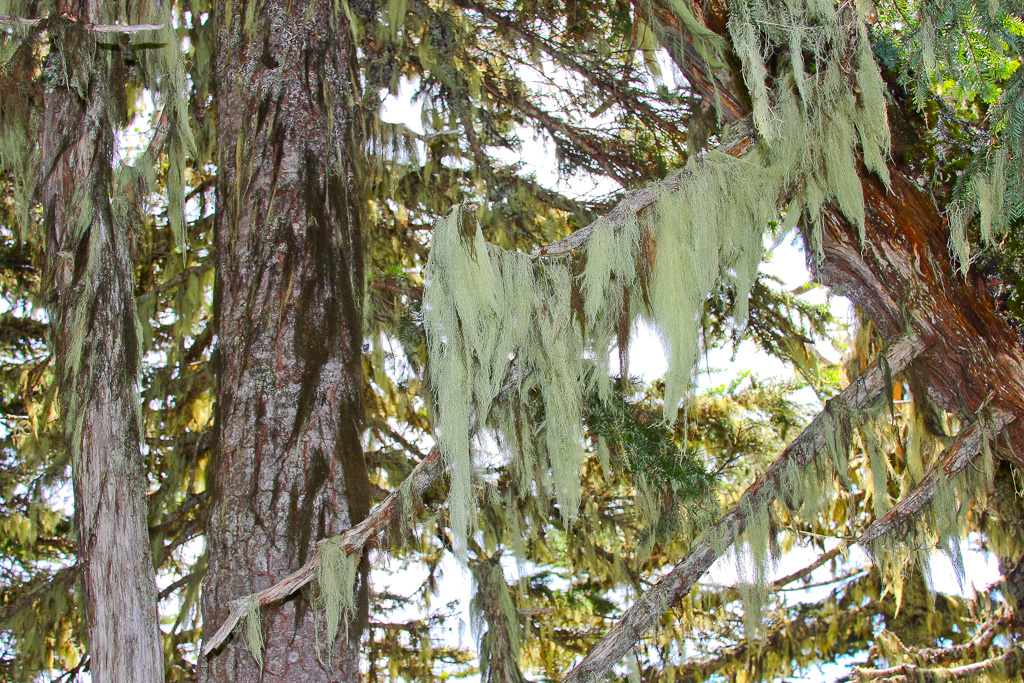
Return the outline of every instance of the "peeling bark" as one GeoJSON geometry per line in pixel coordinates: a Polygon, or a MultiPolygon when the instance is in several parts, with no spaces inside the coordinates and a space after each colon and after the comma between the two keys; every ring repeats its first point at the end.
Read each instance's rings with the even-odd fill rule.
{"type": "MultiPolygon", "coordinates": [[[[53,338],[64,427],[64,447],[70,455],[87,630],[91,674],[95,681],[122,683],[163,682],[163,651],[157,623],[155,575],[149,545],[146,465],[140,449],[139,344],[134,293],[134,268],[128,226],[115,219],[111,207],[114,132],[108,104],[112,99],[108,59],[87,30],[68,21],[54,18],[49,27],[51,46],[44,68],[48,85],[44,97],[40,184],[49,275],[52,281],[53,338]]],[[[89,22],[103,17],[101,2],[62,7],[89,22]]]]}
{"type": "MultiPolygon", "coordinates": [[[[335,535],[366,517],[371,500],[362,443],[361,303],[364,284],[356,166],[351,154],[360,152],[351,110],[359,81],[347,20],[325,0],[296,4],[281,0],[233,2],[222,0],[216,8],[219,40],[216,64],[218,169],[216,230],[217,272],[214,301],[218,340],[217,450],[210,467],[213,502],[207,529],[209,560],[202,601],[204,623],[214,625],[227,619],[231,600],[276,583],[310,559],[316,540],[335,535]]],[[[304,594],[264,611],[265,665],[262,672],[239,638],[200,660],[201,681],[355,681],[359,679],[358,642],[367,607],[367,561],[361,563],[357,600],[359,616],[333,643],[326,643],[304,594]],[[319,662],[317,644],[333,650],[333,660],[319,662]]]]}
{"type": "Polygon", "coordinates": [[[812,264],[818,280],[851,299],[868,317],[888,341],[910,330],[925,340],[930,350],[911,367],[936,402],[946,410],[969,418],[990,399],[992,407],[1016,415],[1024,413],[1024,357],[1014,332],[999,314],[981,276],[974,270],[961,277],[949,249],[947,224],[929,195],[906,175],[911,169],[892,168],[891,188],[887,190],[875,176],[861,175],[867,214],[867,239],[861,244],[857,229],[831,210],[824,219],[823,259],[812,264]]]}

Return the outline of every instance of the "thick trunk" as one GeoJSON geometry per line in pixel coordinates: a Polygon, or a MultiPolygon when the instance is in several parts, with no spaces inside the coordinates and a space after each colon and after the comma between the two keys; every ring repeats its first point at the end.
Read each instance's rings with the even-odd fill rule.
{"type": "MultiPolygon", "coordinates": [[[[348,24],[327,0],[299,3],[272,0],[254,5],[224,1],[217,4],[219,39],[216,64],[218,168],[216,319],[218,339],[218,446],[210,477],[213,500],[207,533],[209,560],[202,603],[204,623],[216,626],[228,617],[231,600],[275,583],[306,562],[317,540],[338,533],[366,517],[370,501],[368,476],[361,446],[361,337],[362,249],[352,152],[357,149],[351,111],[357,80],[348,24]]],[[[263,611],[264,661],[262,672],[241,638],[234,638],[199,663],[202,681],[358,681],[359,623],[343,628],[336,643],[326,643],[307,599],[302,595],[263,611]],[[333,658],[320,662],[317,645],[333,649],[333,658]]],[[[358,588],[360,613],[367,609],[366,563],[364,559],[358,588]]]]}
{"type": "Polygon", "coordinates": [[[850,298],[868,317],[886,339],[892,339],[908,328],[921,336],[930,350],[910,367],[930,394],[944,409],[966,417],[975,414],[986,402],[1013,415],[1024,415],[1024,356],[1016,334],[999,314],[981,274],[972,269],[965,279],[950,253],[946,221],[927,192],[905,174],[901,164],[893,166],[891,187],[887,190],[875,176],[862,175],[869,232],[862,244],[856,227],[841,218],[837,210],[827,213],[823,238],[824,260],[813,265],[818,280],[850,298]]]}
{"type": "MultiPolygon", "coordinates": [[[[105,55],[83,28],[65,24],[50,27],[51,50],[46,63],[47,88],[44,99],[41,189],[50,275],[53,279],[54,344],[65,432],[64,445],[70,453],[88,633],[91,675],[96,682],[163,682],[163,652],[157,624],[156,589],[147,527],[146,468],[140,448],[139,393],[139,346],[133,286],[134,272],[127,226],[115,220],[111,208],[111,168],[114,138],[107,104],[110,98],[105,55]]],[[[78,8],[76,15],[89,22],[100,15],[97,7],[78,8]]]]}

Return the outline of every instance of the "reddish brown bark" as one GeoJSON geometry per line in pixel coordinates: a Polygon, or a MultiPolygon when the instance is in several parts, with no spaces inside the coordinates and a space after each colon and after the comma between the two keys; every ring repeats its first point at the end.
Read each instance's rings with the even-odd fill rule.
{"type": "MultiPolygon", "coordinates": [[[[340,533],[366,516],[371,498],[361,442],[361,302],[363,287],[362,243],[352,150],[360,150],[350,109],[358,82],[349,26],[331,2],[292,3],[282,0],[230,2],[217,3],[218,47],[216,64],[218,157],[215,310],[218,340],[217,448],[211,479],[213,499],[207,534],[209,561],[202,603],[205,624],[220,624],[228,617],[231,601],[279,581],[306,562],[317,540],[340,533]]],[[[239,637],[200,661],[201,681],[358,681],[359,623],[342,630],[336,643],[324,643],[305,595],[300,595],[264,611],[265,665],[261,671],[239,637]],[[320,664],[317,643],[334,650],[332,663],[320,664]]],[[[364,560],[358,589],[360,612],[366,609],[366,564],[364,560]]]]}
{"type": "Polygon", "coordinates": [[[949,252],[947,224],[929,195],[897,167],[893,169],[891,187],[888,191],[876,177],[863,175],[868,231],[863,245],[855,228],[832,211],[826,217],[823,243],[824,259],[813,264],[818,280],[850,298],[868,317],[886,339],[891,339],[910,329],[927,341],[929,349],[911,368],[941,407],[962,416],[973,415],[989,397],[993,406],[1014,415],[1024,414],[1024,358],[1015,333],[999,313],[981,275],[973,270],[963,277],[949,252]]]}

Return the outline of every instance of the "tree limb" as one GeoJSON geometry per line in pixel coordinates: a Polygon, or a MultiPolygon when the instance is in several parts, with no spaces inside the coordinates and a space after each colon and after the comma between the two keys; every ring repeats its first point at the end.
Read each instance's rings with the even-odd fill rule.
{"type": "Polygon", "coordinates": [[[869,681],[880,683],[922,683],[975,680],[986,674],[998,672],[1006,680],[1012,680],[1020,671],[1024,662],[1024,648],[1016,647],[999,656],[958,667],[948,668],[927,668],[908,663],[885,669],[857,669],[855,681],[869,681]]]}
{"type": "MultiPolygon", "coordinates": [[[[664,192],[677,190],[689,174],[685,170],[673,174],[660,181],[636,190],[629,191],[613,210],[604,216],[564,238],[535,250],[534,254],[543,257],[552,257],[563,256],[583,247],[596,227],[603,222],[617,225],[625,222],[626,218],[653,205],[664,192]]],[[[748,126],[744,134],[716,148],[719,151],[738,158],[745,156],[753,147],[755,140],[754,134],[748,126]]]]}
{"type": "Polygon", "coordinates": [[[991,619],[982,624],[973,638],[964,643],[946,648],[909,648],[909,651],[917,661],[929,665],[946,664],[963,659],[974,658],[987,650],[992,644],[995,638],[1013,619],[1012,610],[1002,609],[991,619]]]}
{"type": "MultiPolygon", "coordinates": [[[[826,444],[826,428],[831,428],[832,420],[827,414],[838,404],[852,410],[862,409],[870,405],[886,389],[888,372],[877,358],[874,363],[842,392],[827,403],[825,408],[744,493],[740,500],[709,530],[692,546],[691,550],[660,582],[649,589],[625,612],[620,620],[596,645],[583,660],[562,679],[562,683],[581,683],[602,678],[637,642],[649,630],[657,624],[670,607],[687,594],[697,581],[728,548],[746,528],[748,511],[764,509],[779,497],[790,467],[807,467],[826,444]]],[[[923,346],[915,336],[904,336],[888,347],[882,355],[891,373],[898,373],[924,351],[923,346]]]]}
{"type": "MultiPolygon", "coordinates": [[[[99,33],[120,33],[131,34],[140,32],[158,30],[164,28],[165,24],[134,24],[130,25],[110,24],[95,24],[78,21],[66,14],[61,14],[58,19],[80,25],[84,30],[99,33]]],[[[48,21],[51,17],[31,19],[8,15],[0,15],[0,24],[11,26],[21,26],[30,27],[48,21]]]]}
{"type": "MultiPolygon", "coordinates": [[[[341,538],[340,545],[348,555],[360,553],[371,540],[380,537],[387,527],[396,520],[401,513],[404,505],[403,496],[410,495],[417,499],[439,478],[443,471],[439,449],[435,447],[413,470],[406,481],[412,484],[407,492],[405,483],[372,510],[366,519],[338,536],[318,541],[316,548],[335,538],[341,538]]],[[[314,550],[310,559],[300,568],[277,583],[262,590],[232,601],[228,618],[203,645],[202,654],[208,656],[225,642],[235,627],[246,615],[253,601],[262,606],[278,602],[292,595],[314,580],[319,566],[319,553],[314,550]]]]}
{"type": "Polygon", "coordinates": [[[982,429],[979,421],[973,422],[961,430],[953,441],[943,452],[942,456],[918,484],[881,518],[875,520],[856,542],[870,552],[871,545],[885,534],[905,529],[925,511],[936,493],[941,478],[947,479],[968,466],[982,449],[984,438],[991,439],[1016,419],[1014,415],[994,408],[993,413],[987,420],[986,429],[982,429]]]}

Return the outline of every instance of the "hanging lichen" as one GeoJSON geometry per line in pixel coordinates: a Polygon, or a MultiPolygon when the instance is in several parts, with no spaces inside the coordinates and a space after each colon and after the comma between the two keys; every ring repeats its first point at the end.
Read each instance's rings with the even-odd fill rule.
{"type": "Polygon", "coordinates": [[[260,668],[262,668],[263,660],[263,639],[260,603],[253,597],[250,596],[246,611],[246,615],[244,619],[241,623],[244,630],[246,645],[260,668]]]}
{"type": "Polygon", "coordinates": [[[927,475],[931,495],[924,513],[874,539],[868,551],[881,570],[888,588],[900,602],[904,576],[913,566],[929,567],[932,551],[937,550],[947,555],[962,589],[966,581],[961,545],[961,541],[968,522],[968,514],[973,503],[982,501],[991,489],[995,476],[995,459],[989,444],[991,432],[984,415],[979,415],[975,426],[978,432],[980,454],[953,475],[948,475],[946,468],[952,463],[947,463],[940,452],[927,475]]]}
{"type": "Polygon", "coordinates": [[[744,533],[745,545],[737,547],[736,560],[740,581],[737,587],[743,604],[745,633],[748,638],[759,637],[763,629],[763,609],[769,595],[767,579],[771,553],[770,548],[773,543],[771,517],[771,508],[764,509],[750,508],[743,513],[747,521],[744,533]]]}
{"type": "Polygon", "coordinates": [[[317,583],[320,592],[314,602],[317,609],[323,608],[326,622],[328,647],[335,642],[342,623],[349,624],[356,612],[355,588],[359,572],[360,553],[352,554],[347,553],[341,543],[339,537],[334,537],[321,544],[318,548],[319,561],[317,569],[317,583]]]}
{"type": "Polygon", "coordinates": [[[518,665],[520,641],[520,628],[519,617],[498,558],[492,556],[473,567],[475,590],[471,605],[471,625],[474,636],[480,644],[480,657],[481,679],[484,683],[526,683],[518,665]]]}
{"type": "MultiPolygon", "coordinates": [[[[815,248],[820,252],[820,216],[830,201],[864,233],[864,206],[857,156],[886,182],[889,141],[883,82],[873,59],[863,23],[854,10],[819,1],[800,4],[731,3],[729,32],[753,102],[754,143],[740,158],[715,149],[692,158],[676,177],[655,187],[657,199],[647,210],[594,224],[584,250],[561,257],[533,257],[487,245],[476,222],[475,207],[463,204],[437,223],[427,268],[423,305],[436,436],[451,477],[450,512],[457,552],[465,558],[466,540],[474,529],[474,438],[491,433],[517,476],[519,496],[554,494],[563,521],[571,523],[579,507],[579,477],[585,454],[581,431],[583,391],[594,392],[604,401],[611,395],[608,355],[624,329],[642,318],[658,331],[668,358],[663,417],[672,424],[691,389],[692,372],[701,350],[701,321],[707,300],[724,288],[734,293],[733,319],[740,329],[746,324],[748,293],[762,257],[764,229],[787,207],[804,207],[815,248]]],[[[825,460],[789,477],[795,486],[791,500],[818,506],[823,478],[835,475],[848,484],[846,457],[851,434],[850,420],[838,404],[830,413],[825,460]]],[[[723,133],[723,139],[750,134],[741,129],[723,133]]],[[[754,572],[754,584],[763,584],[763,566],[754,572]]],[[[754,564],[766,562],[766,554],[755,551],[754,564]]]]}

